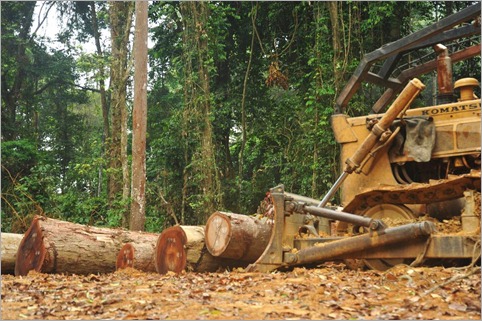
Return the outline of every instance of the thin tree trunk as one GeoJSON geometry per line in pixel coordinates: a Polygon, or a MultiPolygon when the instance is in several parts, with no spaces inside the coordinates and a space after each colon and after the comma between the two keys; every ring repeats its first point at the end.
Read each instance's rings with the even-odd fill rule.
{"type": "Polygon", "coordinates": [[[243,90],[241,104],[241,117],[242,139],[239,154],[238,160],[239,164],[238,174],[239,180],[239,184],[238,188],[240,193],[242,192],[243,172],[244,168],[244,154],[247,137],[246,112],[245,107],[246,97],[247,85],[253,54],[254,49],[255,33],[255,24],[257,12],[258,5],[252,9],[252,35],[250,47],[250,52],[247,66],[243,84],[243,90]]]}
{"type": "Polygon", "coordinates": [[[201,145],[201,156],[203,160],[202,164],[204,175],[203,189],[204,199],[206,199],[202,221],[205,222],[208,217],[215,209],[220,202],[219,198],[220,192],[220,185],[214,150],[211,116],[210,78],[206,63],[209,59],[208,38],[202,33],[206,33],[207,25],[209,17],[209,10],[208,5],[204,2],[197,2],[198,11],[194,14],[196,26],[201,25],[202,29],[197,27],[196,38],[198,45],[198,67],[202,91],[201,94],[203,97],[202,107],[203,111],[202,117],[204,122],[201,145]]]}
{"type": "Polygon", "coordinates": [[[135,62],[134,89],[133,125],[132,152],[132,196],[131,211],[129,227],[132,230],[144,230],[145,220],[145,207],[146,161],[146,138],[147,116],[147,39],[148,1],[136,1],[136,27],[134,48],[135,62]]]}
{"type": "Polygon", "coordinates": [[[334,1],[329,1],[328,4],[329,10],[332,29],[332,35],[333,57],[333,71],[334,79],[335,93],[337,93],[339,89],[341,79],[340,66],[340,58],[342,53],[341,50],[342,50],[340,36],[340,30],[338,16],[338,2],[334,1]]]}
{"type": "MultiPolygon", "coordinates": [[[[99,86],[103,119],[103,135],[102,139],[103,147],[103,152],[106,157],[108,157],[108,143],[110,134],[109,117],[109,107],[107,103],[107,98],[105,86],[105,74],[104,57],[102,49],[100,42],[100,34],[98,28],[96,8],[95,9],[96,4],[95,2],[91,2],[92,25],[94,37],[98,58],[101,63],[98,70],[99,76],[99,86]]],[[[102,182],[102,163],[99,167],[98,181],[97,196],[100,196],[101,192],[102,182]]]]}
{"type": "MultiPolygon", "coordinates": [[[[212,64],[209,50],[207,33],[208,29],[209,7],[205,2],[181,2],[180,6],[183,19],[184,30],[183,34],[184,84],[184,97],[185,109],[183,115],[183,136],[185,140],[185,161],[183,195],[184,211],[187,205],[186,199],[188,183],[196,187],[192,192],[198,196],[202,204],[195,209],[198,221],[205,221],[207,217],[221,202],[220,183],[214,150],[212,125],[211,120],[211,102],[209,68],[212,64]],[[194,182],[189,182],[186,177],[196,177],[194,182]]],[[[185,218],[185,212],[180,216],[185,218]]]]}
{"type": "Polygon", "coordinates": [[[127,107],[126,102],[127,80],[129,76],[130,69],[127,63],[128,59],[129,50],[128,50],[129,36],[132,20],[132,12],[133,6],[131,2],[122,2],[112,1],[110,7],[112,53],[110,81],[111,81],[111,104],[110,108],[112,125],[110,145],[109,195],[109,205],[122,212],[122,225],[127,227],[128,221],[128,208],[126,203],[129,196],[129,173],[127,157],[127,107]],[[120,199],[121,205],[116,204],[120,199]]]}

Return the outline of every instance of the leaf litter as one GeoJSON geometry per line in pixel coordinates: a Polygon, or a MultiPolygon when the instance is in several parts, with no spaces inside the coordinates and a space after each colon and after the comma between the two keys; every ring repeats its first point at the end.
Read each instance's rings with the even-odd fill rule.
{"type": "Polygon", "coordinates": [[[314,268],[298,268],[285,272],[263,273],[248,273],[238,270],[215,273],[188,273],[159,275],[155,273],[146,273],[130,268],[109,274],[89,275],[44,274],[32,272],[23,277],[2,275],[2,320],[41,319],[69,320],[112,319],[213,320],[217,319],[250,320],[261,319],[272,320],[389,319],[448,319],[481,320],[481,280],[480,267],[457,268],[396,266],[384,272],[371,270],[352,270],[340,263],[326,263],[314,268]]]}

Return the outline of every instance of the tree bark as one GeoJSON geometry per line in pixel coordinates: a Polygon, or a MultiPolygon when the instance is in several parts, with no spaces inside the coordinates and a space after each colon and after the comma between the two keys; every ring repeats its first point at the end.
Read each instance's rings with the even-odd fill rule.
{"type": "MultiPolygon", "coordinates": [[[[212,54],[209,49],[209,29],[208,25],[210,14],[208,4],[202,1],[187,1],[179,3],[184,28],[183,37],[184,85],[184,108],[183,119],[185,146],[185,174],[196,178],[195,182],[184,180],[184,183],[193,186],[203,186],[196,189],[193,194],[198,194],[201,205],[195,213],[198,217],[198,221],[204,223],[208,216],[222,202],[220,180],[216,162],[212,123],[210,80],[210,68],[214,68],[212,54]]],[[[183,203],[187,206],[186,197],[187,193],[183,193],[183,203]]],[[[188,188],[185,184],[183,191],[188,188]]]]}
{"type": "Polygon", "coordinates": [[[204,241],[204,228],[201,226],[175,226],[164,230],[159,237],[156,245],[155,262],[157,272],[161,274],[165,274],[170,271],[179,273],[185,270],[197,272],[213,272],[228,266],[242,266],[244,263],[235,262],[221,258],[215,258],[207,251],[204,241]]]}
{"type": "Polygon", "coordinates": [[[20,243],[23,237],[23,234],[7,233],[1,232],[1,274],[14,274],[15,268],[16,254],[20,243]]]}
{"type": "Polygon", "coordinates": [[[253,263],[259,258],[266,248],[269,242],[271,236],[272,224],[254,217],[239,214],[220,212],[218,211],[211,215],[206,224],[206,246],[208,250],[213,256],[226,258],[253,263]]]}
{"type": "Polygon", "coordinates": [[[159,235],[143,234],[144,237],[136,239],[134,242],[124,244],[118,254],[116,264],[116,268],[117,270],[129,267],[139,270],[147,272],[156,272],[155,261],[155,256],[154,258],[156,243],[159,235]]]}
{"type": "Polygon", "coordinates": [[[338,16],[338,1],[329,1],[328,4],[329,9],[332,32],[333,59],[333,69],[335,92],[338,93],[342,74],[340,66],[341,62],[340,63],[342,53],[342,49],[339,23],[338,16]]]}
{"type": "Polygon", "coordinates": [[[123,244],[141,242],[146,239],[155,239],[157,235],[150,233],[136,232],[119,229],[102,228],[89,226],[48,218],[37,216],[33,220],[30,227],[25,233],[17,252],[15,271],[15,275],[26,275],[31,270],[44,273],[72,273],[76,274],[107,273],[115,271],[117,256],[123,244]]]}
{"type": "Polygon", "coordinates": [[[127,107],[126,103],[127,87],[127,81],[129,77],[130,66],[128,66],[129,42],[129,32],[131,27],[133,3],[129,2],[122,2],[114,1],[110,3],[109,12],[111,21],[111,65],[110,76],[111,104],[110,108],[111,114],[111,126],[109,148],[110,146],[109,163],[109,172],[108,184],[109,204],[111,208],[119,209],[122,214],[122,225],[126,227],[129,221],[128,216],[128,208],[125,203],[129,196],[130,178],[128,174],[127,143],[127,107]],[[120,208],[116,203],[122,194],[120,208]]]}
{"type": "MultiPolygon", "coordinates": [[[[96,6],[96,2],[91,2],[92,28],[93,33],[96,47],[96,50],[100,63],[98,71],[98,79],[99,87],[101,104],[103,120],[103,131],[102,144],[103,142],[102,152],[104,156],[108,157],[109,148],[108,144],[110,135],[109,118],[109,107],[107,103],[107,97],[105,85],[105,71],[104,56],[100,41],[100,36],[98,23],[97,18],[96,6]]],[[[98,173],[99,180],[98,181],[97,194],[98,198],[101,194],[102,182],[102,165],[100,163],[98,173]]]]}
{"type": "Polygon", "coordinates": [[[147,119],[147,39],[148,1],[136,1],[135,7],[136,15],[136,25],[134,49],[135,66],[134,83],[133,131],[132,142],[132,179],[131,196],[132,200],[129,227],[132,230],[144,230],[145,220],[145,208],[146,162],[146,141],[147,119]]]}

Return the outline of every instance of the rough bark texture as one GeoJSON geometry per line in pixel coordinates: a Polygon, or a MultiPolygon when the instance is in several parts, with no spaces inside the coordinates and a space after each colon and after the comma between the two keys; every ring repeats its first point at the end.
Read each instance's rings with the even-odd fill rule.
{"type": "MultiPolygon", "coordinates": [[[[111,100],[110,104],[111,120],[110,152],[108,178],[109,206],[116,207],[115,202],[119,200],[119,196],[122,192],[122,201],[126,201],[129,197],[130,181],[127,154],[127,106],[126,102],[127,90],[127,81],[129,76],[130,66],[128,66],[129,46],[129,31],[131,27],[133,6],[131,2],[114,1],[109,3],[109,14],[111,26],[111,55],[110,82],[111,100]]],[[[123,226],[127,226],[128,222],[128,207],[126,207],[122,219],[123,226]]]]}
{"type": "Polygon", "coordinates": [[[170,271],[178,273],[184,270],[199,272],[213,272],[228,266],[242,266],[244,263],[235,262],[221,258],[215,258],[207,251],[204,241],[204,227],[200,226],[174,226],[163,231],[159,237],[156,248],[156,268],[159,274],[164,274],[170,271]]]}
{"type": "Polygon", "coordinates": [[[255,262],[264,251],[268,244],[271,235],[272,225],[254,217],[239,214],[220,212],[218,211],[211,215],[206,224],[206,246],[208,250],[213,256],[233,259],[251,263],[255,262]]]}
{"type": "Polygon", "coordinates": [[[15,265],[16,255],[19,245],[23,237],[23,234],[7,233],[1,233],[1,274],[13,274],[15,269],[15,265]]]}
{"type": "Polygon", "coordinates": [[[46,273],[72,273],[76,274],[107,273],[115,271],[117,255],[123,244],[130,242],[137,242],[146,238],[156,238],[156,234],[129,231],[118,229],[102,228],[82,225],[54,219],[36,216],[33,220],[31,225],[25,234],[18,248],[15,269],[15,275],[26,275],[31,270],[46,273]]]}
{"type": "MultiPolygon", "coordinates": [[[[222,203],[220,181],[215,154],[215,148],[213,140],[213,133],[210,82],[210,68],[214,67],[212,56],[209,49],[210,30],[209,25],[210,11],[208,3],[203,1],[182,1],[179,6],[183,24],[183,56],[185,77],[184,82],[184,104],[183,123],[186,141],[185,150],[186,163],[185,176],[184,183],[190,186],[203,186],[195,193],[202,194],[202,205],[198,207],[199,211],[195,213],[204,224],[207,217],[222,203]],[[191,147],[194,142],[196,149],[191,147]],[[188,182],[187,177],[191,177],[188,182]]],[[[185,186],[183,190],[183,199],[185,205],[187,194],[184,190],[189,187],[185,186]]]]}

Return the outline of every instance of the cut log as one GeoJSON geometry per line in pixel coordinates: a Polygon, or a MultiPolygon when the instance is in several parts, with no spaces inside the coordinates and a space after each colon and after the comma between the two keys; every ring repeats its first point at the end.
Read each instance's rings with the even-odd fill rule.
{"type": "Polygon", "coordinates": [[[7,233],[1,232],[1,274],[14,274],[15,268],[16,254],[20,243],[23,237],[23,234],[7,233]]]}
{"type": "Polygon", "coordinates": [[[221,258],[215,258],[207,251],[204,241],[204,226],[175,226],[166,229],[162,232],[157,241],[155,259],[157,272],[161,274],[165,274],[170,271],[179,273],[185,270],[199,272],[213,272],[223,268],[244,266],[245,263],[235,262],[221,258]]]}
{"type": "Polygon", "coordinates": [[[115,271],[117,255],[123,244],[145,239],[146,237],[157,238],[157,234],[106,228],[94,227],[48,218],[37,216],[33,219],[30,227],[25,233],[17,251],[15,270],[15,275],[26,275],[31,270],[44,273],[61,273],[84,274],[108,273],[115,271]]]}
{"type": "Polygon", "coordinates": [[[156,272],[155,263],[154,253],[155,253],[156,242],[158,238],[159,234],[144,234],[143,238],[134,240],[133,242],[124,244],[118,254],[116,264],[116,270],[122,269],[128,267],[134,268],[141,271],[148,272],[156,272]]]}
{"type": "Polygon", "coordinates": [[[156,246],[155,255],[155,261],[156,271],[161,274],[165,274],[169,271],[179,273],[184,270],[185,270],[187,262],[185,246],[187,242],[187,236],[183,229],[179,226],[175,226],[163,230],[159,236],[156,246]]]}
{"type": "Polygon", "coordinates": [[[206,224],[206,247],[211,254],[216,257],[221,257],[253,263],[259,258],[266,248],[269,242],[271,236],[272,226],[268,219],[261,220],[251,216],[217,211],[210,216],[206,224]]]}

